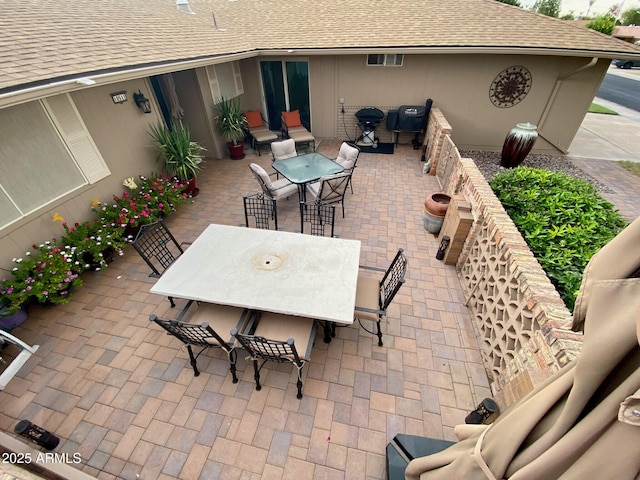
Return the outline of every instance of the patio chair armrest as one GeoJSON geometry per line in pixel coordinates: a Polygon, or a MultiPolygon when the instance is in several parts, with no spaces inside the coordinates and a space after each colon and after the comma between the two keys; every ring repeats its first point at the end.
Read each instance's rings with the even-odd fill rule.
{"type": "Polygon", "coordinates": [[[355,306],[354,309],[356,312],[359,311],[369,313],[374,313],[380,315],[384,315],[386,312],[382,310],[376,309],[371,309],[363,307],[355,306]]]}
{"type": "Polygon", "coordinates": [[[185,306],[178,315],[176,319],[178,321],[184,321],[185,316],[187,315],[188,311],[195,301],[193,300],[189,300],[185,306]]]}
{"type": "Polygon", "coordinates": [[[369,266],[365,265],[359,265],[359,268],[367,270],[369,270],[381,272],[386,272],[386,269],[382,268],[369,266]]]}
{"type": "Polygon", "coordinates": [[[283,185],[279,187],[275,188],[272,187],[270,190],[275,191],[282,189],[289,186],[290,185],[292,184],[285,184],[287,185],[283,185]]]}

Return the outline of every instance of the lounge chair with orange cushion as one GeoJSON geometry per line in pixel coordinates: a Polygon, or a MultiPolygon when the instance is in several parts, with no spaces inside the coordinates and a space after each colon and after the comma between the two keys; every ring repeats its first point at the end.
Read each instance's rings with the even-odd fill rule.
{"type": "Polygon", "coordinates": [[[269,144],[273,141],[278,139],[278,135],[270,130],[262,115],[260,110],[254,110],[242,113],[247,120],[247,133],[251,143],[252,149],[257,150],[259,157],[261,154],[260,149],[262,145],[269,144]]]}
{"type": "Polygon", "coordinates": [[[282,130],[283,138],[293,138],[296,144],[306,144],[312,146],[314,152],[315,150],[315,138],[302,122],[300,116],[299,110],[295,110],[290,112],[282,112],[281,116],[282,122],[282,130]]]}

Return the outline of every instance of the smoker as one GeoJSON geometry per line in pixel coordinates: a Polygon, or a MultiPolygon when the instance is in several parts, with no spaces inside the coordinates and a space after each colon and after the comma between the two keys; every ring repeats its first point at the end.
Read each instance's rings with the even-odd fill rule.
{"type": "Polygon", "coordinates": [[[420,149],[420,143],[418,139],[419,134],[426,130],[428,119],[432,104],[432,100],[428,99],[424,105],[405,105],[401,106],[396,110],[392,110],[387,113],[386,129],[395,133],[395,144],[398,145],[399,136],[401,132],[410,132],[415,133],[412,143],[414,149],[420,149]]]}

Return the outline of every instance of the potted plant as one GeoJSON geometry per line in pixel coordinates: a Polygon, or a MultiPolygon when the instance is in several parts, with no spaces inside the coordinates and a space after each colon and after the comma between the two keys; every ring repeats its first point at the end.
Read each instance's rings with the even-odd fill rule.
{"type": "Polygon", "coordinates": [[[120,225],[106,225],[99,219],[79,223],[75,223],[72,227],[63,221],[63,226],[65,233],[60,240],[66,249],[70,250],[74,257],[74,264],[78,263],[82,270],[100,270],[113,261],[116,253],[122,256],[122,249],[126,243],[123,234],[124,228],[120,225]]]}
{"type": "Polygon", "coordinates": [[[240,159],[244,158],[244,140],[247,123],[246,119],[242,113],[238,99],[225,99],[223,96],[220,101],[216,104],[217,114],[217,129],[226,141],[232,159],[240,159]]]}
{"type": "Polygon", "coordinates": [[[26,252],[25,257],[12,259],[15,265],[12,270],[12,278],[4,279],[0,284],[0,291],[4,305],[8,312],[14,312],[30,300],[34,300],[40,303],[63,304],[69,302],[72,291],[75,287],[82,285],[82,281],[78,275],[80,266],[76,262],[70,248],[62,248],[54,241],[48,241],[37,246],[32,244],[33,251],[26,252]]]}
{"type": "Polygon", "coordinates": [[[27,317],[26,305],[29,299],[29,295],[21,289],[16,289],[12,281],[2,277],[0,281],[0,329],[10,332],[13,329],[25,321],[27,317]]]}
{"type": "Polygon", "coordinates": [[[156,147],[159,153],[157,159],[162,165],[163,171],[171,177],[175,177],[188,185],[186,190],[189,196],[197,196],[198,190],[195,185],[195,181],[196,175],[201,168],[202,154],[206,149],[192,140],[189,129],[181,124],[174,124],[171,128],[164,124],[151,125],[150,135],[157,143],[156,147]]]}
{"type": "Polygon", "coordinates": [[[94,199],[92,206],[92,210],[100,220],[103,226],[110,229],[123,228],[123,237],[128,241],[132,241],[142,225],[152,223],[174,212],[179,205],[187,201],[188,195],[185,188],[185,184],[174,177],[169,177],[153,173],[148,177],[140,175],[136,181],[133,177],[126,178],[123,183],[129,190],[123,192],[121,196],[114,195],[112,203],[104,203],[94,199]]]}

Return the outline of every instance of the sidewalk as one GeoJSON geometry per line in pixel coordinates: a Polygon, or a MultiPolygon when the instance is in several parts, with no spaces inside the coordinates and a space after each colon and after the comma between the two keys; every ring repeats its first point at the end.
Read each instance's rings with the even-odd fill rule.
{"type": "Polygon", "coordinates": [[[592,113],[587,114],[580,128],[569,149],[569,156],[574,157],[609,160],[626,160],[640,162],[640,113],[596,97],[594,102],[614,110],[620,115],[612,115],[592,113]]]}
{"type": "Polygon", "coordinates": [[[613,193],[603,193],[603,196],[617,207],[621,214],[631,221],[640,215],[640,177],[632,175],[615,162],[622,160],[640,162],[640,113],[626,108],[603,99],[595,98],[594,102],[615,110],[620,115],[612,115],[588,113],[585,118],[569,149],[568,159],[577,166],[609,187],[613,193]]]}

